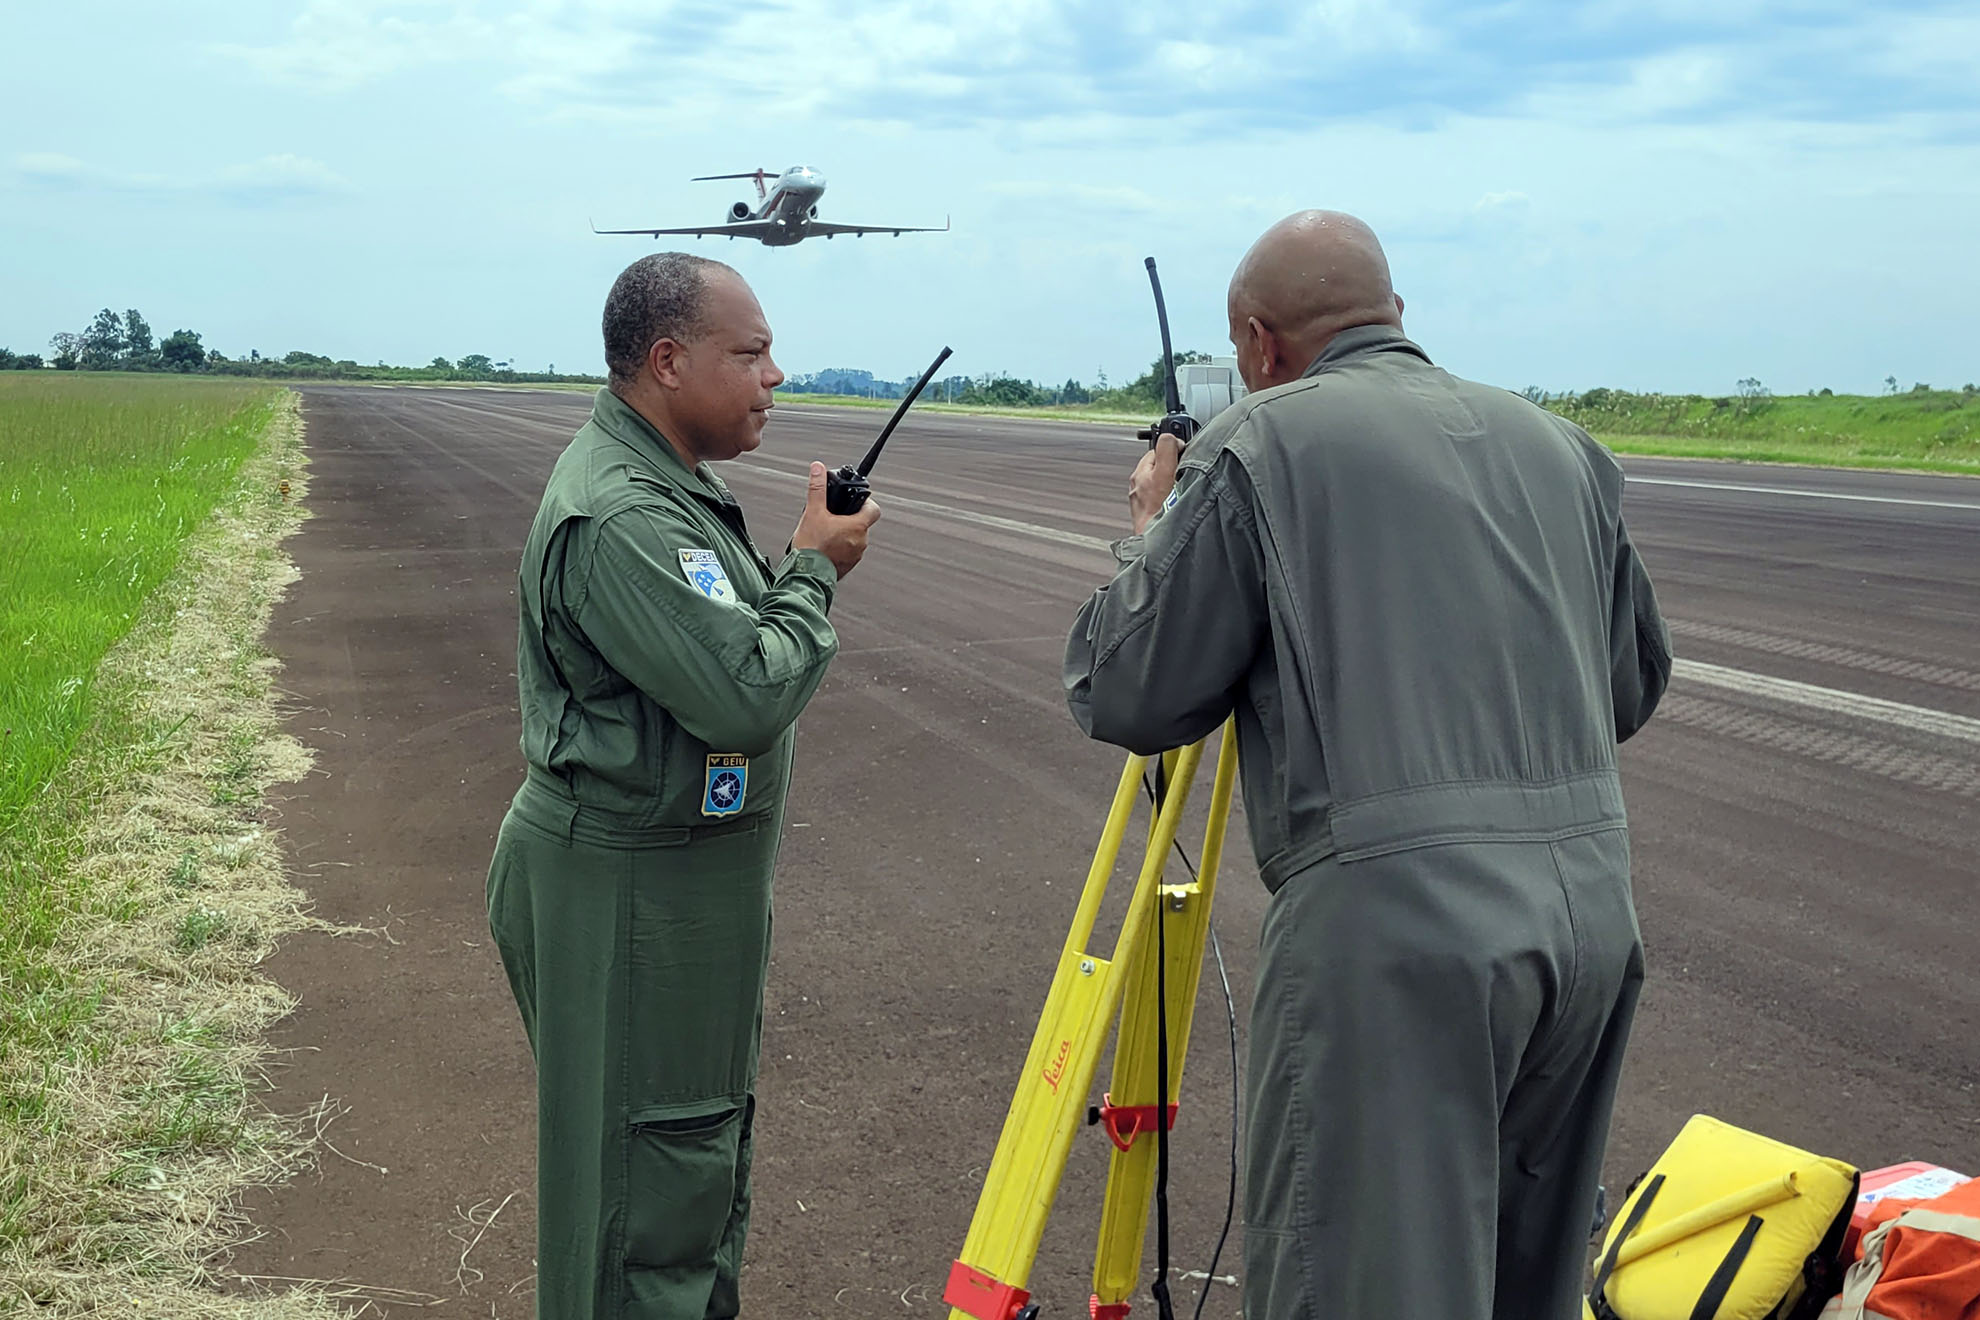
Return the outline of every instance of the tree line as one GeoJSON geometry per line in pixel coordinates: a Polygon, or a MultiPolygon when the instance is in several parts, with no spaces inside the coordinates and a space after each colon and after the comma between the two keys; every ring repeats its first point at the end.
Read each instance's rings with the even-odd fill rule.
{"type": "Polygon", "coordinates": [[[455,361],[439,356],[423,367],[394,366],[381,362],[370,365],[301,350],[270,357],[252,349],[246,357],[232,357],[205,346],[200,332],[180,328],[159,341],[138,308],[121,314],[104,307],[80,333],[62,332],[51,337],[48,354],[16,353],[0,346],[0,370],[68,370],[152,372],[317,379],[534,382],[568,381],[602,383],[602,376],[557,374],[553,363],[547,372],[524,372],[484,354],[468,354],[455,361]]]}
{"type": "MultiPolygon", "coordinates": [[[[1005,407],[1089,406],[1110,411],[1143,411],[1162,408],[1164,398],[1163,363],[1158,357],[1143,374],[1121,385],[1110,384],[1103,369],[1092,386],[1071,377],[1061,384],[1041,383],[999,372],[970,376],[954,376],[931,382],[923,397],[934,401],[1005,407]]],[[[912,386],[915,376],[896,381],[882,379],[863,369],[834,368],[790,376],[782,388],[794,393],[900,399],[912,386]]],[[[1177,365],[1210,360],[1210,354],[1186,350],[1176,355],[1177,365]]]]}

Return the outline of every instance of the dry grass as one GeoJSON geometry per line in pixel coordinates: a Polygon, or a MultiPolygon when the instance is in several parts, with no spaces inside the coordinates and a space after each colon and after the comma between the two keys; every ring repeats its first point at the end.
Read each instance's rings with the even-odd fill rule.
{"type": "Polygon", "coordinates": [[[273,604],[296,574],[279,545],[300,523],[304,476],[300,421],[291,395],[212,520],[189,538],[178,569],[148,601],[135,627],[98,671],[99,712],[68,765],[0,842],[0,863],[34,880],[58,910],[60,931],[33,969],[0,969],[34,994],[0,1048],[0,1313],[262,1317],[290,1320],[342,1314],[365,1290],[288,1286],[273,1294],[222,1290],[215,1263],[247,1229],[233,1207],[243,1190],[287,1178],[311,1160],[311,1116],[272,1117],[261,1108],[266,1029],[293,1005],[258,969],[280,937],[312,923],[290,884],[262,795],[309,768],[306,750],[280,730],[272,687],[276,663],[258,643],[273,604]]]}

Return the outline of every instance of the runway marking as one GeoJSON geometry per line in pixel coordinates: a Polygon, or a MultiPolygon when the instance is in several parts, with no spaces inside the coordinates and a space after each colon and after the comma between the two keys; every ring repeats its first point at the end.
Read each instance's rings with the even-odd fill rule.
{"type": "Polygon", "coordinates": [[[1901,728],[1980,746],[1980,720],[1913,705],[1687,659],[1674,660],[1672,678],[1901,728]]]}
{"type": "MultiPolygon", "coordinates": [[[[883,509],[896,508],[927,513],[1109,554],[1112,543],[1105,539],[1041,525],[893,494],[883,494],[877,498],[883,509]]],[[[808,472],[793,472],[770,466],[760,456],[743,470],[801,482],[808,482],[808,472]]]]}
{"type": "Polygon", "coordinates": [[[1980,765],[1973,758],[1929,752],[1872,737],[1810,723],[1786,714],[1685,692],[1670,696],[1657,712],[1656,720],[1694,728],[1711,735],[1728,738],[1885,778],[1894,782],[1966,797],[1980,797],[1980,765]]]}
{"type": "MultiPolygon", "coordinates": [[[[1673,662],[1673,678],[1812,709],[1980,745],[1980,720],[1912,705],[1718,665],[1679,658],[1673,662]]],[[[1110,551],[1108,540],[947,505],[899,496],[881,496],[884,505],[928,513],[1101,552],[1110,551]]],[[[758,463],[752,463],[747,470],[804,482],[808,476],[758,463]]]]}
{"type": "Polygon", "coordinates": [[[1913,498],[1750,485],[1737,483],[1648,477],[1628,475],[1625,485],[1646,485],[1786,496],[1852,502],[1860,502],[1980,512],[1980,502],[1943,501],[1913,498]]]}
{"type": "Polygon", "coordinates": [[[1980,692],[1980,672],[1921,661],[1903,659],[1838,645],[1792,638],[1726,625],[1671,619],[1668,624],[1675,635],[1812,661],[1843,666],[1906,679],[1980,692]]]}

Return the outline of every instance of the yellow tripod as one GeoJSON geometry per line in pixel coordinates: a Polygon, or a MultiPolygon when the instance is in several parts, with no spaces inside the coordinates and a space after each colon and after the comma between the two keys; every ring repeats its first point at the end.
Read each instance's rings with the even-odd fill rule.
{"type": "Polygon", "coordinates": [[[1191,884],[1165,885],[1162,878],[1209,738],[1162,758],[1169,788],[1159,804],[1113,956],[1104,959],[1088,947],[1151,758],[1130,757],[1120,780],[960,1257],[953,1266],[944,1295],[952,1320],[1024,1320],[1037,1314],[1025,1288],[1064,1170],[1074,1133],[1085,1116],[1093,1077],[1116,1013],[1120,1020],[1112,1083],[1098,1114],[1114,1144],[1095,1260],[1091,1314],[1094,1320],[1123,1320],[1137,1278],[1155,1179],[1157,1148],[1172,1126],[1237,767],[1235,727],[1227,722],[1221,733],[1199,871],[1191,884]],[[1160,1064],[1156,1013],[1159,1007],[1167,1022],[1167,1094],[1157,1098],[1160,1064]]]}

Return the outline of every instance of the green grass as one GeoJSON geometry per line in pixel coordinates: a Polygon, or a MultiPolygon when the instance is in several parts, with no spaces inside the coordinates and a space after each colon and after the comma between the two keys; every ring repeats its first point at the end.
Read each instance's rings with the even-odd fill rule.
{"type": "Polygon", "coordinates": [[[173,568],[184,536],[203,521],[266,425],[277,390],[261,383],[65,373],[0,373],[0,637],[9,679],[0,689],[0,835],[6,832],[41,786],[67,760],[92,711],[92,682],[99,660],[130,628],[142,602],[173,568]]]}
{"type": "Polygon", "coordinates": [[[1747,398],[1632,394],[1594,389],[1581,395],[1549,400],[1546,406],[1584,427],[1613,448],[1624,452],[1833,466],[1894,468],[1980,474],[1980,393],[1965,391],[1917,391],[1885,396],[1802,396],[1747,398]]]}

